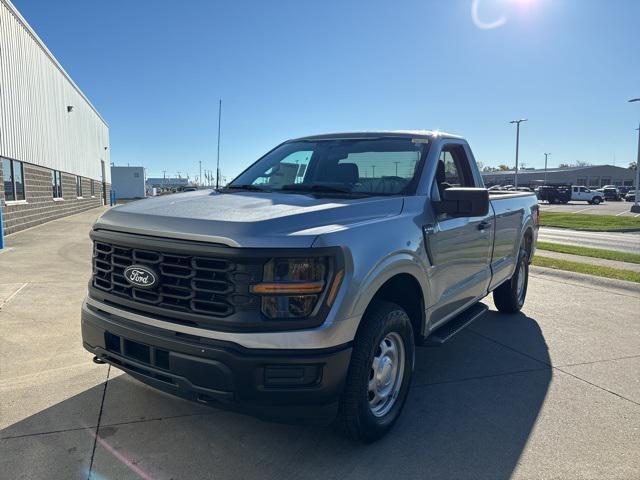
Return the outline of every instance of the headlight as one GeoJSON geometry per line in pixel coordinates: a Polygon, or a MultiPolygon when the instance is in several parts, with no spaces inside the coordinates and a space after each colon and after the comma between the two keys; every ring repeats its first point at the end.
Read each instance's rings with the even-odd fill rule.
{"type": "MultiPolygon", "coordinates": [[[[265,264],[262,283],[252,285],[250,289],[252,293],[262,295],[262,313],[269,318],[273,319],[302,318],[310,316],[318,303],[319,299],[323,298],[332,274],[332,266],[331,259],[327,257],[308,257],[304,258],[274,258],[265,264]]],[[[331,290],[332,292],[338,288],[332,284],[331,290]]],[[[333,275],[335,281],[338,277],[333,275]]]]}

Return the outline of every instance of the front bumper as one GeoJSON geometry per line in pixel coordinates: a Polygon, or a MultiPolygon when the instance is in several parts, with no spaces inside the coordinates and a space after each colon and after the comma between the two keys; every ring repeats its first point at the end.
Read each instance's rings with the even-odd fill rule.
{"type": "Polygon", "coordinates": [[[236,344],[157,328],[132,322],[113,314],[89,308],[84,304],[82,311],[82,335],[84,347],[100,359],[128,373],[141,381],[166,392],[197,402],[250,414],[267,420],[327,424],[335,417],[351,356],[351,345],[347,344],[331,348],[312,350],[249,349],[236,344]]]}

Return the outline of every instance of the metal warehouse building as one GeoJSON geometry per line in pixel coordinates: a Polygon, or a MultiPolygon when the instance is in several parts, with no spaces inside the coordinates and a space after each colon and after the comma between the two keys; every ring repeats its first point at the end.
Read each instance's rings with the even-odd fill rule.
{"type": "Polygon", "coordinates": [[[9,0],[0,0],[0,204],[2,208],[5,232],[9,234],[50,220],[100,206],[107,200],[105,194],[110,187],[108,126],[97,111],[9,0]]]}
{"type": "MultiPolygon", "coordinates": [[[[633,186],[635,179],[635,170],[609,165],[556,168],[547,169],[546,178],[546,183],[565,183],[599,188],[606,185],[627,186],[633,186]]],[[[485,172],[481,173],[487,186],[498,185],[513,185],[515,179],[514,171],[485,172]]],[[[518,185],[525,186],[542,183],[545,179],[545,169],[524,169],[518,171],[518,185]]]]}

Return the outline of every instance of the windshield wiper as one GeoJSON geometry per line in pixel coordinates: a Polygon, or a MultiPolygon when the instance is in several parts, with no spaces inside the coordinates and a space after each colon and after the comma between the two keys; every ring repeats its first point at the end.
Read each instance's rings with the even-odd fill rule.
{"type": "Polygon", "coordinates": [[[351,188],[335,186],[323,184],[289,184],[283,186],[281,190],[289,190],[305,192],[317,192],[338,193],[349,194],[360,193],[358,192],[352,192],[351,188]]]}
{"type": "Polygon", "coordinates": [[[255,185],[249,184],[242,184],[240,185],[229,185],[223,188],[226,189],[234,189],[239,190],[254,191],[258,191],[262,192],[269,191],[255,185]]]}

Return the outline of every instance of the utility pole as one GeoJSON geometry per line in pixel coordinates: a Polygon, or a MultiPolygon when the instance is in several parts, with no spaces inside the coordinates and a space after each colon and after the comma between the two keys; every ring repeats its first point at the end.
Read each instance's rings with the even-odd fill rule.
{"type": "Polygon", "coordinates": [[[552,155],[550,154],[552,153],[544,153],[545,157],[544,177],[544,183],[546,186],[547,182],[547,172],[548,156],[552,155]]]}
{"type": "Polygon", "coordinates": [[[373,165],[372,166],[372,178],[375,178],[375,167],[377,166],[373,165]]]}
{"type": "Polygon", "coordinates": [[[199,178],[198,176],[199,187],[202,183],[203,185],[202,176],[202,162],[200,159],[199,164],[199,178]]]}
{"type": "Polygon", "coordinates": [[[220,173],[220,146],[221,124],[221,117],[222,101],[220,98],[219,102],[219,106],[218,127],[217,152],[216,175],[216,189],[220,188],[219,187],[220,173]]]}
{"type": "MultiPolygon", "coordinates": [[[[636,213],[640,213],[640,125],[639,123],[638,134],[638,147],[636,161],[636,172],[635,189],[634,204],[631,208],[631,212],[636,213]]],[[[629,100],[630,103],[636,102],[640,102],[640,97],[629,100]]]]}
{"type": "Polygon", "coordinates": [[[398,174],[398,167],[399,161],[395,161],[393,162],[395,165],[395,175],[397,178],[398,174]]]}
{"type": "Polygon", "coordinates": [[[519,148],[519,139],[520,123],[523,122],[528,121],[528,119],[518,119],[520,120],[515,120],[508,122],[517,125],[516,138],[516,145],[515,164],[514,187],[517,188],[518,186],[518,170],[519,148]]]}

